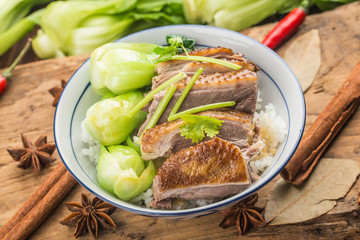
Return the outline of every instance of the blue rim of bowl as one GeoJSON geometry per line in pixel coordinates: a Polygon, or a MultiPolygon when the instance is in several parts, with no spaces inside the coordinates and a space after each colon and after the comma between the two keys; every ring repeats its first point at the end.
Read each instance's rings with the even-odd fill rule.
{"type": "MultiPolygon", "coordinates": [[[[57,107],[55,111],[53,125],[53,131],[56,148],[61,159],[67,169],[78,182],[90,192],[101,199],[123,209],[143,216],[166,217],[189,216],[199,213],[209,214],[211,211],[215,212],[219,209],[227,205],[230,205],[254,193],[270,182],[273,178],[279,174],[289,161],[295,152],[300,142],[304,129],[306,117],[306,108],[304,96],[301,93],[304,112],[303,122],[295,145],[285,161],[279,166],[279,170],[269,176],[267,180],[243,196],[239,197],[234,196],[212,204],[201,207],[191,209],[179,210],[157,210],[138,207],[130,208],[119,204],[98,194],[85,185],[71,170],[66,163],[63,158],[61,151],[59,151],[57,138],[55,130],[56,126],[55,122],[58,110],[57,107]],[[133,209],[135,208],[140,208],[145,210],[133,209]]],[[[148,31],[152,31],[156,29],[161,29],[172,28],[170,29],[195,27],[196,28],[206,28],[214,30],[227,32],[238,35],[249,40],[257,45],[259,45],[264,48],[281,61],[286,66],[298,85],[298,90],[302,92],[300,84],[292,70],[281,57],[268,47],[253,39],[243,34],[227,29],[203,25],[192,25],[177,25],[157,27],[148,29],[128,35],[116,41],[123,40],[148,31]]],[[[89,57],[74,73],[70,78],[69,83],[76,74],[90,59],[89,57]]],[[[273,82],[275,84],[284,100],[287,108],[287,104],[283,96],[283,94],[270,76],[264,71],[263,71],[273,82]]],[[[87,87],[85,89],[78,100],[82,97],[87,87]]],[[[62,92],[66,92],[67,84],[62,92]]],[[[59,102],[61,101],[63,94],[60,95],[59,102]]],[[[78,101],[75,106],[76,109],[78,101]]],[[[70,126],[70,132],[71,130],[71,124],[70,126]]],[[[287,111],[288,115],[289,111],[287,111]]]]}

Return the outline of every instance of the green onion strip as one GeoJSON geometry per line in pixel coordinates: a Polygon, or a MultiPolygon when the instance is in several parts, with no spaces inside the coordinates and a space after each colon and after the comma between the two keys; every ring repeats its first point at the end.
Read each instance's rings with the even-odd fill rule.
{"type": "Polygon", "coordinates": [[[177,88],[175,85],[171,85],[167,91],[165,95],[159,104],[151,118],[148,124],[145,129],[145,130],[151,128],[155,126],[161,116],[168,104],[177,88]]]}
{"type": "Polygon", "coordinates": [[[127,117],[130,118],[131,118],[148,103],[152,100],[153,100],[154,95],[167,88],[171,85],[177,82],[186,78],[188,76],[184,73],[179,73],[162,84],[147,94],[144,99],[137,104],[128,114],[127,117]]]}
{"type": "Polygon", "coordinates": [[[186,60],[195,61],[208,62],[221,65],[236,70],[238,70],[242,67],[238,65],[224,60],[208,57],[199,56],[195,56],[189,55],[190,56],[178,55],[174,55],[176,56],[171,56],[171,60],[186,60]]]}
{"type": "Polygon", "coordinates": [[[157,123],[171,99],[177,87],[175,85],[171,85],[168,89],[165,95],[159,104],[154,113],[150,119],[146,127],[142,133],[140,137],[140,141],[142,137],[142,136],[146,130],[154,127],[157,123]]]}
{"type": "Polygon", "coordinates": [[[186,114],[191,114],[209,110],[217,108],[228,107],[234,106],[236,103],[233,101],[229,101],[227,102],[223,102],[210,104],[192,108],[178,113],[173,115],[168,118],[168,121],[173,121],[181,117],[186,114]]]}
{"type": "Polygon", "coordinates": [[[170,117],[175,114],[178,110],[189,92],[193,86],[195,82],[199,77],[203,71],[204,70],[203,68],[199,68],[194,75],[187,85],[183,91],[181,95],[175,104],[169,115],[169,117],[170,117]]]}

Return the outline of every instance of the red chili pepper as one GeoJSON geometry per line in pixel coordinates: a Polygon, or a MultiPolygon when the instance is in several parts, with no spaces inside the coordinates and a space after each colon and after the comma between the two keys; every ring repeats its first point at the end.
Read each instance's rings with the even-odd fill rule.
{"type": "Polygon", "coordinates": [[[4,76],[0,75],[0,95],[5,91],[7,84],[7,80],[4,76]]]}
{"type": "Polygon", "coordinates": [[[295,8],[272,29],[265,38],[262,42],[265,45],[272,49],[274,49],[284,42],[287,38],[293,34],[303,22],[307,14],[307,13],[306,9],[310,6],[310,1],[303,1],[302,5],[300,7],[296,8],[295,8]]]}
{"type": "Polygon", "coordinates": [[[9,68],[0,74],[0,95],[4,92],[7,86],[7,81],[11,76],[12,72],[15,67],[23,57],[29,48],[31,43],[32,39],[29,39],[26,44],[25,46],[17,57],[14,61],[9,68]]]}

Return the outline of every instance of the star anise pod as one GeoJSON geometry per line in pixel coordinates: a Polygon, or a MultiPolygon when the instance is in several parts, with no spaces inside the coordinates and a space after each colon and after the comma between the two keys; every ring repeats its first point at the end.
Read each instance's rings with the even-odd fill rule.
{"type": "Polygon", "coordinates": [[[25,169],[31,166],[35,173],[39,173],[43,167],[48,165],[56,159],[51,157],[51,155],[55,149],[55,144],[47,143],[47,139],[46,135],[42,135],[36,140],[34,144],[32,143],[21,133],[21,137],[24,148],[14,149],[6,149],[15,161],[19,161],[18,167],[25,169]]]}
{"type": "Polygon", "coordinates": [[[67,83],[65,80],[61,80],[61,87],[54,87],[50,89],[49,90],[49,91],[53,96],[55,98],[52,104],[55,108],[57,104],[61,94],[64,88],[67,83]]]}
{"type": "Polygon", "coordinates": [[[247,198],[242,200],[233,206],[224,210],[220,211],[220,214],[224,216],[224,217],[219,226],[225,229],[230,226],[235,225],[237,226],[238,234],[240,235],[244,235],[248,228],[249,224],[253,225],[255,227],[262,227],[266,225],[265,221],[261,215],[262,210],[264,209],[254,206],[258,199],[258,194],[251,195],[247,198]]]}
{"type": "Polygon", "coordinates": [[[90,231],[91,236],[96,239],[98,238],[98,233],[100,228],[111,229],[115,229],[116,225],[109,215],[111,215],[117,208],[108,203],[104,202],[100,199],[96,197],[91,201],[85,194],[82,194],[81,200],[81,204],[74,202],[67,202],[66,204],[68,208],[72,213],[59,222],[62,224],[70,226],[76,226],[74,236],[76,238],[90,231]]]}

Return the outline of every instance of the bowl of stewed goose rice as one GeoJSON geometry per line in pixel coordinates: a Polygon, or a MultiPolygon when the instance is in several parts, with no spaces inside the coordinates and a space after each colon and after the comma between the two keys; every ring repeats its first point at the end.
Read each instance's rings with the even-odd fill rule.
{"type": "Polygon", "coordinates": [[[98,197],[116,206],[137,214],[168,218],[186,218],[209,214],[228,207],[262,188],[282,170],[296,149],[302,136],[305,120],[305,106],[302,91],[297,79],[284,61],[274,52],[252,39],[241,34],[220,28],[194,25],[180,25],[150,29],[127,36],[115,42],[101,46],[92,53],[91,58],[84,63],[70,79],[61,96],[55,113],[54,128],[55,140],[60,157],[77,181],[98,197]]]}

